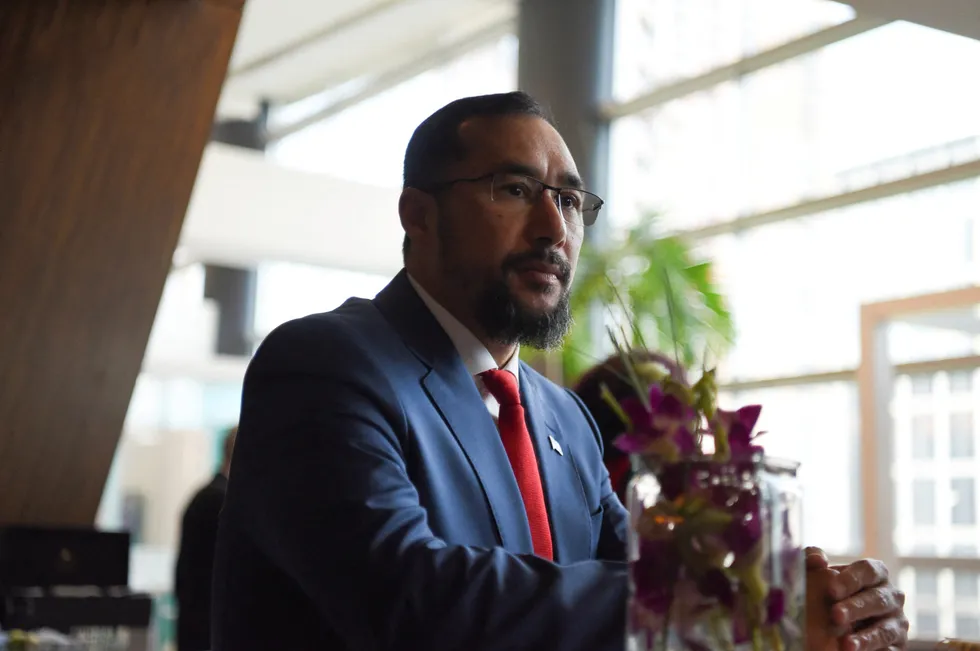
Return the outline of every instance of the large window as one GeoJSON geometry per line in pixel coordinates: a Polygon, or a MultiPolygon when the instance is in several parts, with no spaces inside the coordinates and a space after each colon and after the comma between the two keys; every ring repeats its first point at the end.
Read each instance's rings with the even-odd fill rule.
{"type": "Polygon", "coordinates": [[[748,390],[726,395],[721,400],[732,405],[762,404],[763,408],[758,429],[767,433],[759,440],[770,455],[801,462],[799,476],[804,489],[804,536],[807,543],[820,546],[831,554],[852,555],[860,553],[863,536],[859,501],[860,497],[857,409],[857,393],[853,382],[834,382],[803,386],[748,390]]]}
{"type": "Polygon", "coordinates": [[[631,221],[638,212],[659,211],[670,227],[687,229],[831,195],[980,158],[980,135],[975,116],[980,114],[980,87],[956,82],[953,70],[966,71],[980,66],[980,42],[902,23],[894,23],[830,46],[799,59],[793,59],[735,81],[729,81],[614,122],[612,163],[617,212],[612,219],[631,221]],[[945,68],[951,75],[936,75],[945,68]]]}
{"type": "Polygon", "coordinates": [[[802,461],[807,540],[845,558],[864,553],[870,545],[895,565],[906,590],[915,637],[976,636],[980,533],[980,468],[977,464],[979,325],[973,309],[954,313],[915,314],[888,322],[883,354],[898,373],[876,386],[886,420],[877,449],[882,458],[862,458],[863,417],[878,408],[857,399],[867,382],[857,372],[867,350],[862,347],[862,305],[976,285],[979,280],[977,206],[980,202],[980,85],[961,82],[980,64],[980,42],[908,23],[894,22],[770,65],[743,77],[719,75],[720,81],[674,86],[763,51],[856,18],[850,7],[822,0],[619,0],[614,100],[645,108],[613,120],[609,220],[615,229],[633,225],[641,216],[656,214],[663,231],[683,232],[712,260],[735,319],[738,340],[720,367],[731,401],[763,403],[761,426],[771,453],[802,461]],[[893,522],[879,517],[877,505],[865,497],[882,492],[876,499],[894,505],[893,522]]]}
{"type": "MultiPolygon", "coordinates": [[[[702,241],[702,252],[714,261],[734,313],[739,342],[726,361],[725,370],[729,376],[743,378],[780,376],[854,368],[859,363],[859,307],[864,303],[964,286],[980,278],[980,262],[963,246],[976,217],[974,207],[980,200],[980,182],[970,180],[765,226],[702,241]],[[926,215],[942,215],[924,227],[926,215]]],[[[916,355],[930,357],[964,353],[973,346],[966,338],[958,345],[948,337],[934,338],[909,330],[901,337],[903,356],[916,355]]]]}
{"type": "Polygon", "coordinates": [[[698,75],[828,26],[840,23],[853,17],[854,11],[846,5],[822,0],[618,0],[615,46],[614,94],[617,99],[626,99],[681,78],[698,75]]]}

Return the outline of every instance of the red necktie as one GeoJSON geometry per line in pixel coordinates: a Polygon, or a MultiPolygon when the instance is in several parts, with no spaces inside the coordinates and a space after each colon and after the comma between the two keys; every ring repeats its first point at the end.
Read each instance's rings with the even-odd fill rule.
{"type": "Polygon", "coordinates": [[[553,546],[549,522],[537,460],[529,431],[526,424],[524,410],[521,404],[517,378],[511,372],[502,370],[491,370],[480,374],[489,392],[499,403],[498,429],[522,496],[529,524],[534,554],[553,561],[553,546]]]}

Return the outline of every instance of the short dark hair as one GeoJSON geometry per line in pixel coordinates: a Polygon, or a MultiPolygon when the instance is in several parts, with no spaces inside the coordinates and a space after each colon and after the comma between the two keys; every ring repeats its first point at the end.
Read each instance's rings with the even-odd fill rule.
{"type": "MultiPolygon", "coordinates": [[[[403,172],[403,186],[424,189],[445,180],[441,177],[450,163],[462,160],[467,153],[459,136],[459,127],[468,120],[479,117],[500,117],[514,115],[526,115],[541,118],[554,126],[553,118],[547,109],[524,91],[468,97],[456,100],[442,107],[423,121],[415,130],[406,149],[403,172]]],[[[406,234],[403,244],[403,255],[408,253],[409,239],[406,234]]]]}

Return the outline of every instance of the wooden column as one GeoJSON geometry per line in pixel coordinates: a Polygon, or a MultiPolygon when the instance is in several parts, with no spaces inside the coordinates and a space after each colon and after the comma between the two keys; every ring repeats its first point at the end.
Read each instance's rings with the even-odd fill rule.
{"type": "Polygon", "coordinates": [[[93,523],[175,248],[239,24],[244,0],[1,0],[0,5],[0,523],[89,524],[93,523]]]}

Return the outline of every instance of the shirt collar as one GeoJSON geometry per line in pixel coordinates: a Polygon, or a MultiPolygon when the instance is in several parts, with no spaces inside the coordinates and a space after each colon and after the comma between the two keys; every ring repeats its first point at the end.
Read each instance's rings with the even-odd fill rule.
{"type": "MultiPolygon", "coordinates": [[[[485,371],[498,369],[498,367],[492,355],[473,333],[425,291],[409,273],[408,280],[414,289],[447,334],[462,359],[464,364],[471,376],[477,376],[485,371]]],[[[519,347],[502,369],[509,371],[519,380],[519,347]]]]}

